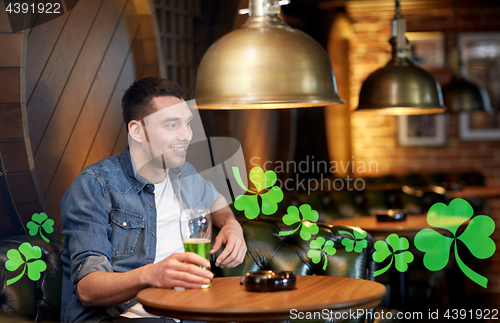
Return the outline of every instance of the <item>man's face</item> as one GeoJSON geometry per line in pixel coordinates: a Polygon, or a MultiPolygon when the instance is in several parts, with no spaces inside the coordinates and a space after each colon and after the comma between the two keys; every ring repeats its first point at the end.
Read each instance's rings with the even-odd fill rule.
{"type": "Polygon", "coordinates": [[[188,146],[193,136],[190,124],[192,118],[192,114],[185,101],[174,97],[156,97],[151,101],[155,108],[155,112],[144,118],[146,141],[146,145],[152,159],[152,164],[156,167],[165,169],[179,167],[184,164],[188,146]]]}

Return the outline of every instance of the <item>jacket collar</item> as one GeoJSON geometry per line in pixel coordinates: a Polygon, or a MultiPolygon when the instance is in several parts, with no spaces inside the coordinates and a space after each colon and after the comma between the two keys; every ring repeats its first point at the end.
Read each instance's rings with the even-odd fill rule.
{"type": "MultiPolygon", "coordinates": [[[[136,172],[134,170],[135,166],[133,163],[131,155],[129,146],[127,146],[124,151],[120,159],[120,162],[127,178],[135,192],[137,193],[143,189],[147,185],[152,183],[143,177],[139,175],[135,176],[136,172]]],[[[183,178],[191,175],[196,172],[190,164],[186,163],[183,166],[169,169],[169,176],[176,178],[183,178]]]]}
{"type": "Polygon", "coordinates": [[[126,176],[132,187],[136,193],[137,193],[143,189],[148,183],[146,182],[139,181],[136,177],[134,172],[134,168],[131,157],[129,146],[127,146],[124,151],[120,159],[120,162],[126,176]]]}

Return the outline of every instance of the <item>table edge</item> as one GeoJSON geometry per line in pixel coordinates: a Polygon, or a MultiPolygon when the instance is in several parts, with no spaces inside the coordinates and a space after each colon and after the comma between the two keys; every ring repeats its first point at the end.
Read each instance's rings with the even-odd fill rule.
{"type": "MultiPolygon", "coordinates": [[[[365,299],[361,302],[357,301],[352,301],[336,304],[332,307],[323,305],[291,308],[285,310],[267,309],[225,309],[223,313],[218,309],[191,309],[180,310],[177,308],[158,308],[147,301],[141,301],[140,292],[137,296],[137,300],[142,304],[147,311],[153,314],[178,318],[180,319],[203,320],[211,320],[216,319],[230,321],[239,320],[237,321],[253,322],[259,317],[265,320],[290,320],[290,310],[295,309],[299,312],[320,312],[326,309],[329,311],[338,312],[361,309],[364,310],[374,308],[380,304],[387,291],[384,285],[378,282],[364,279],[365,280],[382,286],[384,291],[365,299]],[[247,319],[250,314],[251,317],[247,319]]],[[[360,278],[342,277],[337,278],[359,279],[360,278]]],[[[333,276],[325,276],[328,277],[335,277],[333,276]]]]}

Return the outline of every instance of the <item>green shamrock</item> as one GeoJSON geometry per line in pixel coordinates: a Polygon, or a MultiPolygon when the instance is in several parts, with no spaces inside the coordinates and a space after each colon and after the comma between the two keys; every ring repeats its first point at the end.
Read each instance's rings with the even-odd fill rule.
{"type": "Polygon", "coordinates": [[[300,223],[294,230],[288,231],[280,231],[278,236],[285,236],[290,235],[294,233],[300,229],[300,236],[303,240],[307,240],[311,239],[311,236],[318,233],[319,229],[316,223],[312,223],[318,221],[319,217],[318,211],[312,210],[311,206],[307,204],[303,204],[298,208],[294,206],[289,206],[287,210],[287,214],[284,215],[282,221],[287,225],[292,225],[296,223],[300,223]],[[302,219],[300,215],[300,214],[302,214],[302,219]]]}
{"type": "Polygon", "coordinates": [[[41,276],[41,272],[46,271],[46,263],[42,260],[40,260],[42,253],[40,247],[36,246],[32,246],[30,243],[26,242],[20,245],[19,250],[13,249],[8,250],[7,254],[8,260],[5,264],[5,268],[10,271],[16,271],[20,266],[24,265],[21,273],[17,276],[11,279],[7,280],[7,285],[13,284],[19,280],[27,270],[28,277],[32,280],[35,281],[39,280],[41,276]]]}
{"type": "Polygon", "coordinates": [[[35,236],[39,231],[41,238],[48,243],[49,239],[44,236],[42,231],[42,227],[44,229],[47,234],[51,234],[54,230],[53,228],[54,222],[52,219],[48,219],[47,215],[43,212],[39,213],[34,213],[32,217],[32,221],[27,222],[27,228],[29,229],[29,233],[31,236],[35,236]]]}
{"type": "Polygon", "coordinates": [[[257,192],[254,192],[248,189],[243,183],[240,176],[238,167],[233,167],[233,173],[238,184],[251,195],[241,195],[236,198],[234,204],[235,208],[240,211],[244,211],[246,217],[251,220],[256,218],[260,212],[258,200],[258,196],[260,196],[262,200],[262,213],[266,215],[273,215],[278,209],[278,203],[282,201],[284,197],[281,187],[273,186],[277,180],[277,176],[275,172],[271,170],[264,172],[262,168],[258,167],[254,167],[250,172],[249,177],[251,182],[255,185],[257,192]],[[267,189],[267,192],[261,193],[261,192],[267,189]]]}
{"type": "Polygon", "coordinates": [[[382,240],[376,241],[374,245],[375,251],[372,256],[375,261],[379,263],[383,262],[387,257],[391,257],[390,263],[385,267],[379,270],[375,271],[374,276],[380,275],[387,271],[391,266],[395,259],[395,268],[400,272],[405,272],[408,268],[408,264],[412,262],[414,258],[413,254],[409,251],[406,251],[409,247],[408,239],[403,237],[401,238],[396,234],[391,234],[386,238],[386,242],[382,240]],[[392,249],[392,251],[389,249],[389,245],[392,249]]]}
{"type": "Polygon", "coordinates": [[[313,260],[311,261],[315,264],[319,263],[323,255],[325,259],[323,266],[323,270],[326,270],[328,262],[327,255],[333,255],[337,252],[334,246],[334,242],[331,240],[325,242],[325,238],[321,237],[316,238],[318,239],[310,241],[310,248],[318,250],[308,250],[307,256],[313,260]]]}
{"type": "Polygon", "coordinates": [[[353,234],[347,231],[339,231],[340,234],[345,234],[350,236],[350,238],[344,238],[341,243],[345,246],[345,251],[350,252],[354,250],[357,253],[361,253],[363,249],[367,247],[368,243],[365,238],[367,237],[367,232],[362,229],[359,227],[355,227],[353,230],[353,234]]]}
{"type": "Polygon", "coordinates": [[[424,266],[431,271],[437,271],[443,269],[449,261],[450,251],[453,245],[456,259],[460,269],[472,280],[479,285],[486,288],[488,279],[475,272],[467,266],[461,259],[458,253],[457,244],[457,239],[463,242],[474,256],[480,259],[485,259],[491,257],[494,253],[496,249],[494,241],[489,237],[495,230],[495,223],[490,217],[483,215],[479,215],[473,218],[473,209],[467,201],[458,198],[451,201],[448,206],[442,203],[435,203],[429,210],[427,216],[427,221],[431,226],[446,229],[452,232],[453,237],[448,237],[432,229],[424,229],[417,233],[415,237],[415,245],[417,249],[425,253],[423,260],[424,266]],[[457,237],[457,229],[466,222],[472,218],[464,231],[457,237]]]}

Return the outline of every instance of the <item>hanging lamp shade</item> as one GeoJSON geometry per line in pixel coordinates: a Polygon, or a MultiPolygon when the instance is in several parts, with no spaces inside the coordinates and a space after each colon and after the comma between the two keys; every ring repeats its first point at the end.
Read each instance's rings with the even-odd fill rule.
{"type": "Polygon", "coordinates": [[[361,89],[359,97],[359,104],[356,111],[374,111],[381,114],[398,115],[426,114],[441,113],[445,111],[441,90],[440,86],[430,74],[424,70],[414,65],[411,61],[406,58],[399,58],[395,57],[387,63],[387,65],[371,74],[364,82],[361,89]]]}
{"type": "Polygon", "coordinates": [[[459,76],[460,77],[454,77],[450,83],[443,88],[443,96],[445,105],[453,112],[459,113],[460,112],[468,112],[481,111],[490,113],[493,111],[488,94],[485,89],[477,85],[467,81],[459,76]]]}
{"type": "Polygon", "coordinates": [[[240,28],[227,34],[212,45],[202,58],[197,74],[195,97],[198,109],[272,109],[322,106],[343,103],[338,95],[334,73],[327,53],[316,41],[306,34],[283,23],[277,15],[279,8],[278,1],[266,0],[250,0],[250,15],[246,23],[240,28]]]}
{"type": "Polygon", "coordinates": [[[393,47],[393,57],[384,67],[377,70],[370,75],[363,83],[359,96],[359,104],[356,111],[373,111],[381,114],[398,115],[432,114],[445,112],[442,94],[440,86],[432,76],[431,74],[413,64],[407,57],[407,41],[405,37],[406,27],[406,22],[400,12],[399,1],[396,1],[396,15],[392,23],[392,31],[393,37],[390,42],[393,47]]]}

